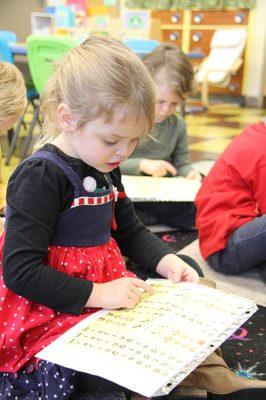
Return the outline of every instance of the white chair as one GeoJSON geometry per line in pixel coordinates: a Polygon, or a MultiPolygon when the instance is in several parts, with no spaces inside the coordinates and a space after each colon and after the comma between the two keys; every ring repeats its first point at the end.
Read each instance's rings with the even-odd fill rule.
{"type": "Polygon", "coordinates": [[[208,107],[209,103],[209,86],[227,87],[231,80],[232,75],[236,73],[243,63],[242,57],[246,42],[246,29],[219,29],[214,32],[210,45],[210,52],[209,54],[200,66],[196,76],[196,80],[201,86],[201,99],[204,106],[208,107]]]}

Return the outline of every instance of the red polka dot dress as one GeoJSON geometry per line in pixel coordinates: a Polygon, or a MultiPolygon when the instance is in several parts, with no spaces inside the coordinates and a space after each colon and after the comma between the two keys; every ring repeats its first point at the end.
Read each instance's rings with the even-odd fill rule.
{"type": "MultiPolygon", "coordinates": [[[[85,190],[79,177],[68,164],[55,154],[47,151],[40,151],[31,157],[43,159],[48,159],[57,165],[66,175],[75,188],[73,202],[70,208],[62,212],[56,224],[53,243],[48,249],[46,263],[50,266],[65,274],[98,283],[102,283],[127,276],[136,276],[132,273],[127,271],[124,260],[116,242],[111,236],[111,226],[113,220],[114,193],[110,183],[109,189],[93,192],[89,192],[85,190]],[[97,230],[94,224],[84,224],[84,220],[88,220],[88,214],[90,219],[97,222],[97,230]]],[[[0,242],[0,339],[0,372],[15,373],[34,360],[35,354],[54,340],[63,333],[95,310],[84,309],[83,313],[79,316],[54,311],[48,307],[35,303],[20,296],[6,288],[2,276],[2,253],[5,237],[4,233],[0,242]]]]}

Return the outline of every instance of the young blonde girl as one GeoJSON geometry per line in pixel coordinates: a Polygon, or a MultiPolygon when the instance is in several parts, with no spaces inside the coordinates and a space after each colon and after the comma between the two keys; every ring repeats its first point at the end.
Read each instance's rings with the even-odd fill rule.
{"type": "Polygon", "coordinates": [[[82,379],[86,382],[84,390],[96,392],[111,386],[103,380],[97,381],[88,375],[84,376],[68,369],[37,360],[35,354],[68,329],[99,307],[112,309],[121,307],[132,308],[138,303],[142,289],[151,293],[151,287],[126,269],[121,251],[148,271],[155,271],[163,276],[176,281],[184,280],[198,282],[198,274],[141,224],[135,214],[131,203],[124,192],[118,167],[121,161],[130,155],[141,137],[146,135],[152,128],[154,116],[154,91],[153,82],[142,62],[121,43],[111,39],[91,38],[71,51],[58,67],[47,86],[43,101],[44,117],[44,131],[36,153],[17,167],[10,179],[7,194],[7,219],[6,230],[1,239],[1,258],[0,319],[1,332],[0,353],[0,399],[68,399],[82,379]]]}
{"type": "MultiPolygon", "coordinates": [[[[25,83],[22,74],[15,65],[0,61],[0,134],[2,134],[12,127],[21,115],[26,103],[26,92],[25,83]]],[[[0,146],[0,213],[4,213],[5,203],[5,187],[3,174],[1,148],[0,146]]]]}

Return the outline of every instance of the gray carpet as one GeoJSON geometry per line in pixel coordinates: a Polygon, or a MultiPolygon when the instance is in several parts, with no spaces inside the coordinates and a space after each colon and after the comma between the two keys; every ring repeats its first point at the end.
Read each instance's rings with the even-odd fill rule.
{"type": "Polygon", "coordinates": [[[253,300],[258,304],[266,307],[266,284],[262,280],[261,276],[256,272],[248,272],[237,276],[227,275],[222,274],[215,271],[209,267],[209,266],[202,257],[199,249],[198,240],[196,240],[190,244],[186,247],[181,250],[180,252],[187,255],[191,257],[197,261],[204,273],[206,277],[214,280],[217,284],[217,288],[237,295],[249,298],[253,300]]]}

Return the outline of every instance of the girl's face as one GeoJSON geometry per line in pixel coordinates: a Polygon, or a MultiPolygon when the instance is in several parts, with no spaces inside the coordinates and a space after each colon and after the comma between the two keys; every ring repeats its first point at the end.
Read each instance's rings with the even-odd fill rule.
{"type": "Polygon", "coordinates": [[[144,125],[133,117],[129,119],[125,120],[122,112],[118,111],[114,113],[113,121],[110,123],[106,123],[99,119],[94,121],[89,122],[80,130],[67,135],[71,155],[82,160],[87,164],[102,172],[109,172],[118,167],[120,163],[132,154],[144,129],[143,130],[144,125]]]}
{"type": "Polygon", "coordinates": [[[175,113],[177,107],[180,101],[180,97],[166,84],[160,83],[157,82],[156,89],[156,95],[155,116],[155,120],[158,124],[158,122],[162,122],[168,117],[174,113],[175,113]]]}

